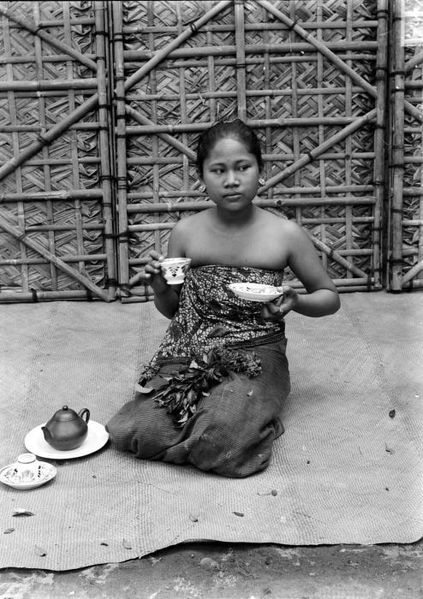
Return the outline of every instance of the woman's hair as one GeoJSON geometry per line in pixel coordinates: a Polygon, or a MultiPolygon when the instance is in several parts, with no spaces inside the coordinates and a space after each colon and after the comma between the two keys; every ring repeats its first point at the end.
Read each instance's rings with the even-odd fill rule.
{"type": "Polygon", "coordinates": [[[202,176],[203,172],[203,166],[204,162],[215,145],[219,140],[229,137],[237,140],[244,144],[248,151],[255,156],[260,170],[263,168],[263,162],[260,144],[258,138],[253,130],[240,119],[236,119],[232,121],[219,121],[201,134],[198,141],[196,164],[198,173],[202,176]]]}

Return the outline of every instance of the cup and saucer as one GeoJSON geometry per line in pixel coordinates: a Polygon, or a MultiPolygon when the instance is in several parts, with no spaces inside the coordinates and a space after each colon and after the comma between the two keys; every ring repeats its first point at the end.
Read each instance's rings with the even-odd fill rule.
{"type": "Polygon", "coordinates": [[[56,475],[57,471],[55,467],[51,464],[43,461],[39,461],[33,453],[25,453],[18,456],[16,462],[4,467],[0,470],[0,482],[8,486],[18,490],[30,490],[41,486],[52,480],[56,475]]]}

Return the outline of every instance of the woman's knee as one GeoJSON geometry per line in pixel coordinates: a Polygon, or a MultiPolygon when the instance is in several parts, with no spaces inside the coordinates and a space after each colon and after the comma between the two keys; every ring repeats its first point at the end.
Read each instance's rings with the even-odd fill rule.
{"type": "Polygon", "coordinates": [[[133,432],[130,420],[121,416],[123,415],[118,411],[107,423],[105,427],[109,435],[110,441],[115,447],[117,449],[124,451],[128,449],[129,440],[133,437],[133,432]]]}
{"type": "Polygon", "coordinates": [[[141,438],[145,438],[148,434],[148,424],[151,420],[146,404],[142,402],[137,398],[124,404],[116,414],[110,419],[106,425],[106,429],[109,433],[110,439],[115,448],[124,451],[130,451],[137,454],[139,451],[139,444],[136,440],[141,438]]]}
{"type": "Polygon", "coordinates": [[[170,416],[163,408],[159,408],[153,400],[136,397],[136,399],[124,405],[106,425],[112,443],[116,449],[133,453],[136,457],[146,459],[160,459],[161,454],[180,441],[183,435],[181,430],[174,427],[170,416]]]}
{"type": "Polygon", "coordinates": [[[270,461],[272,444],[274,437],[274,430],[268,430],[268,435],[244,438],[234,435],[234,430],[228,431],[221,427],[207,429],[196,438],[191,440],[189,451],[189,462],[204,471],[211,471],[229,477],[236,478],[245,477],[265,469],[270,461]]]}

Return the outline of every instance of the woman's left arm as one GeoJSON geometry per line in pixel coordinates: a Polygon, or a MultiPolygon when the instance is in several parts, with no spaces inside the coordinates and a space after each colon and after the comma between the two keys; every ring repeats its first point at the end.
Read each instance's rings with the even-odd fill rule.
{"type": "MultiPolygon", "coordinates": [[[[269,314],[279,319],[292,310],[301,314],[312,317],[320,317],[335,313],[340,308],[340,301],[337,289],[324,268],[311,240],[305,231],[294,222],[290,221],[285,224],[286,229],[283,234],[287,236],[289,249],[288,266],[304,286],[307,292],[306,294],[297,293],[297,291],[288,285],[283,285],[283,296],[271,304],[266,305],[269,314]]],[[[262,315],[266,318],[266,312],[262,315]]]]}

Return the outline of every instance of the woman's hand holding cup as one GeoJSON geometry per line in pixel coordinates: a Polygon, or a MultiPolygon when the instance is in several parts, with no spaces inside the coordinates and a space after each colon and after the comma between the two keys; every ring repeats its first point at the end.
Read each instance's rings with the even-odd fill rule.
{"type": "Polygon", "coordinates": [[[165,291],[167,287],[167,284],[164,278],[162,273],[161,264],[165,258],[162,254],[154,250],[149,253],[149,259],[144,268],[144,274],[143,272],[145,282],[150,284],[156,293],[159,293],[165,291]]]}
{"type": "Polygon", "coordinates": [[[146,281],[150,283],[156,293],[164,292],[168,285],[179,285],[183,283],[187,271],[192,259],[181,257],[166,258],[154,250],[149,253],[149,260],[145,266],[144,271],[144,277],[146,281]]]}

